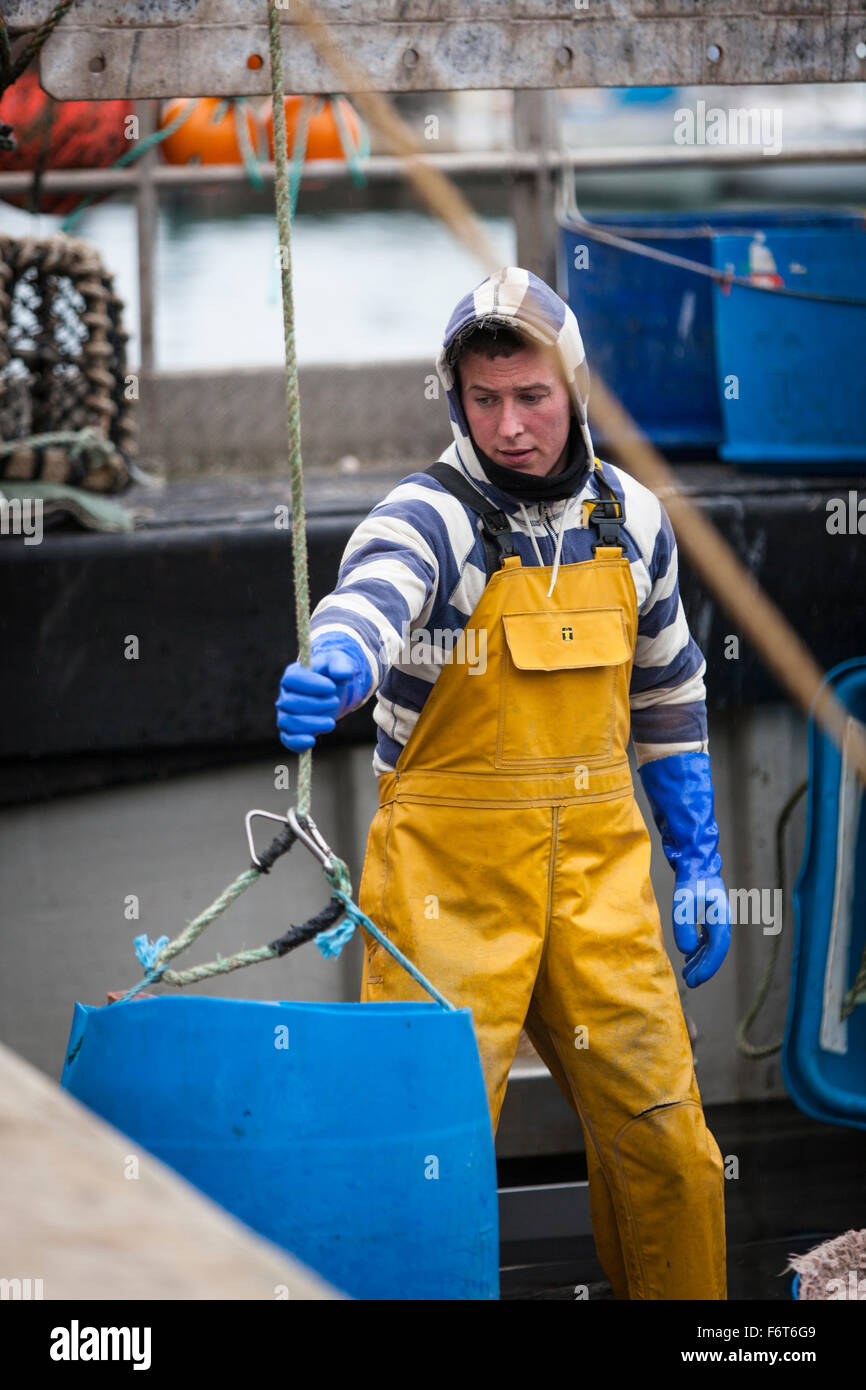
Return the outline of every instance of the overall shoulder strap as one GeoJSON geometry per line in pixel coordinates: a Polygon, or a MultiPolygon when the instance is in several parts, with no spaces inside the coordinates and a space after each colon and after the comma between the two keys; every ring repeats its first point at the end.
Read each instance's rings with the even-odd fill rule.
{"type": "Polygon", "coordinates": [[[622,551],[623,545],[621,529],[625,521],[625,504],[619,500],[605,477],[601,461],[595,458],[593,475],[598,483],[600,496],[598,500],[584,503],[586,524],[594,528],[596,532],[596,540],[593,546],[593,554],[598,548],[618,546],[622,551]]]}
{"type": "Polygon", "coordinates": [[[423,471],[432,476],[457,498],[477,514],[476,526],[481,533],[485,552],[487,579],[500,567],[505,557],[518,554],[508,516],[504,511],[498,508],[449,464],[439,460],[423,471]]]}

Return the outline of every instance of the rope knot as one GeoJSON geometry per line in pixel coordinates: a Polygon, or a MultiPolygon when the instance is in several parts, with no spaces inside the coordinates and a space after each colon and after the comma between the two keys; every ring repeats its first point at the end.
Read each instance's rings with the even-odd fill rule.
{"type": "Polygon", "coordinates": [[[155,943],[150,942],[146,934],[142,934],[134,939],[135,953],[140,963],[148,972],[155,969],[158,957],[164,948],[169,942],[169,937],[165,935],[161,936],[155,943]]]}

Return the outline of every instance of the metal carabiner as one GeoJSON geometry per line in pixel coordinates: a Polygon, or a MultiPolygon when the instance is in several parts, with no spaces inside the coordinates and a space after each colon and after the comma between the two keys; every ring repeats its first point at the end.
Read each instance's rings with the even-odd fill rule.
{"type": "Polygon", "coordinates": [[[300,818],[293,807],[288,813],[286,820],[296,836],[320,862],[326,874],[332,873],[334,869],[333,858],[333,853],[309,813],[300,818]]]}
{"type": "Polygon", "coordinates": [[[245,825],[252,863],[258,868],[262,868],[261,862],[256,854],[251,824],[252,819],[257,816],[277,821],[284,825],[289,823],[287,818],[273,813],[258,809],[253,809],[248,812],[245,818],[245,825]]]}

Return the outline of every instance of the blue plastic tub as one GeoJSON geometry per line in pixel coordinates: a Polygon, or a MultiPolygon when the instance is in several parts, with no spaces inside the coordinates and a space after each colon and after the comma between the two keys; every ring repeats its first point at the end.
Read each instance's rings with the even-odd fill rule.
{"type": "Polygon", "coordinates": [[[715,334],[719,381],[736,377],[735,388],[720,392],[724,434],[720,449],[722,458],[761,472],[819,471],[829,465],[834,472],[862,472],[866,466],[866,370],[863,345],[866,340],[866,217],[857,228],[768,228],[760,242],[747,235],[722,235],[712,241],[714,266],[748,276],[757,255],[767,262],[771,278],[786,288],[859,300],[862,306],[826,303],[761,292],[735,285],[715,292],[715,334]]]}
{"type": "MultiPolygon", "coordinates": [[[[808,1115],[830,1123],[866,1128],[866,1006],[858,1006],[845,1022],[840,1019],[840,1001],[854,982],[866,939],[866,824],[861,783],[834,743],[811,720],[809,727],[810,775],[804,856],[794,892],[795,934],[791,988],[782,1060],[783,1078],[793,1100],[808,1115]]],[[[843,704],[861,721],[866,720],[866,657],[839,664],[826,678],[843,704]]]]}
{"type": "MultiPolygon", "coordinates": [[[[562,223],[559,229],[559,287],[578,318],[591,372],[595,366],[649,438],[660,447],[709,451],[722,447],[724,435],[714,324],[714,286],[711,278],[592,240],[576,224],[562,223]],[[577,267],[588,256],[588,266],[577,267]],[[575,254],[586,247],[585,257],[575,254]]],[[[852,230],[863,222],[858,209],[835,212],[818,209],[751,209],[684,213],[598,213],[591,221],[656,248],[711,267],[715,235],[742,231],[751,241],[756,231],[778,229],[852,230]]],[[[770,296],[742,291],[763,303],[770,296]]],[[[820,355],[817,350],[812,371],[820,372],[820,355]]]]}
{"type": "Polygon", "coordinates": [[[494,1139],[470,1010],[448,1012],[435,1003],[338,1003],[262,1002],[194,996],[166,996],[95,1008],[77,1004],[61,1086],[262,1235],[281,1246],[345,1292],[360,1299],[496,1299],[498,1295],[498,1215],[494,1139]]]}

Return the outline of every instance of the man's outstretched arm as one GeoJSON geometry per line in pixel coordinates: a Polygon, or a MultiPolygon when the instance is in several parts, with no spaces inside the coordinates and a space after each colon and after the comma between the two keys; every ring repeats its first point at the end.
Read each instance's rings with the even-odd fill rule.
{"type": "Polygon", "coordinates": [[[296,752],[313,746],[316,736],[334,728],[337,719],[366,702],[373,695],[402,649],[407,629],[430,604],[437,590],[447,528],[429,490],[404,481],[357,526],[343,551],[335,589],[318,603],[311,617],[311,659],[309,669],[296,660],[284,671],[276,704],[278,729],[282,743],[296,752]]]}

